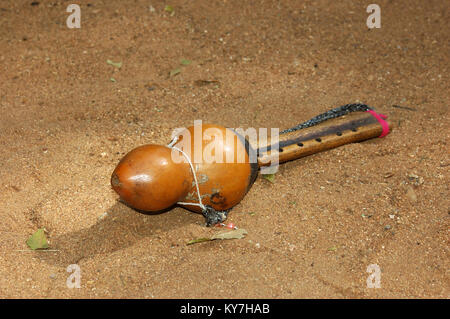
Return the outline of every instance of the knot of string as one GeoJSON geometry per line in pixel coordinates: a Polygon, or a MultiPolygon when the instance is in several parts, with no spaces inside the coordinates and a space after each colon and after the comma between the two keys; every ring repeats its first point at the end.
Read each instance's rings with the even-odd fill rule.
{"type": "Polygon", "coordinates": [[[181,202],[177,202],[177,204],[184,205],[198,206],[203,210],[201,211],[206,211],[206,207],[202,202],[200,191],[195,169],[189,156],[182,150],[174,145],[178,142],[179,138],[177,135],[167,146],[172,149],[174,149],[178,151],[185,157],[189,164],[193,175],[196,188],[197,192],[198,198],[199,203],[181,202]]]}

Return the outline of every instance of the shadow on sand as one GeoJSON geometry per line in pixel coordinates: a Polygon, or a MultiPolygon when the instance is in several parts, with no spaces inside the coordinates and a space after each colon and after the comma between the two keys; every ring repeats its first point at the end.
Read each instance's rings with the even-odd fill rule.
{"type": "Polygon", "coordinates": [[[107,210],[107,214],[95,224],[88,228],[59,235],[49,236],[50,248],[56,252],[49,251],[48,253],[36,253],[36,257],[49,264],[63,266],[77,263],[81,260],[91,258],[99,254],[109,254],[126,248],[146,237],[154,236],[156,230],[163,233],[175,228],[181,227],[183,223],[174,223],[172,214],[176,211],[169,212],[170,209],[156,213],[140,212],[131,209],[119,202],[107,210]]]}

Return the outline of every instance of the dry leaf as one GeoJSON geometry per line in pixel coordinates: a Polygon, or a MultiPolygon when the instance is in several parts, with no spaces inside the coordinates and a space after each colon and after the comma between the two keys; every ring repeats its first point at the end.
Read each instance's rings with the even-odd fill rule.
{"type": "Polygon", "coordinates": [[[191,245],[197,243],[199,243],[207,241],[211,241],[211,238],[197,238],[199,239],[195,239],[188,242],[187,245],[191,245]]]}
{"type": "Polygon", "coordinates": [[[228,231],[223,231],[216,234],[211,237],[211,240],[220,239],[222,240],[227,239],[240,239],[244,237],[247,233],[248,232],[244,229],[238,229],[234,230],[228,231]]]}
{"type": "Polygon", "coordinates": [[[189,241],[187,244],[188,245],[209,241],[216,240],[221,239],[219,240],[234,239],[240,239],[244,237],[247,233],[248,232],[244,229],[238,229],[234,230],[228,231],[223,231],[218,233],[214,235],[210,238],[200,238],[189,241]]]}

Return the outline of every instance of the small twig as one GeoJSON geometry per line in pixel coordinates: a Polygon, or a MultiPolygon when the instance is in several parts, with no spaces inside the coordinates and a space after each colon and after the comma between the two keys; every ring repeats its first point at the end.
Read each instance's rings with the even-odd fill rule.
{"type": "Polygon", "coordinates": [[[392,105],[392,107],[396,108],[403,109],[411,111],[418,111],[415,109],[410,107],[397,105],[392,105]]]}
{"type": "Polygon", "coordinates": [[[57,250],[41,249],[37,249],[35,250],[16,250],[14,251],[23,252],[34,252],[38,251],[43,252],[58,252],[61,250],[57,250]]]}

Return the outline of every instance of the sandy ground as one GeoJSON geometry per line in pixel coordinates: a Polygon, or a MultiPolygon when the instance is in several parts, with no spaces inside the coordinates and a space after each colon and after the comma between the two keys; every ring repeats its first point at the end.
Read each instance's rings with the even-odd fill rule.
{"type": "Polygon", "coordinates": [[[5,1],[0,2],[0,248],[0,297],[75,298],[231,298],[333,298],[428,297],[449,298],[449,113],[449,3],[441,0],[377,1],[381,8],[381,29],[368,29],[366,25],[368,1],[262,1],[252,4],[238,0],[188,1],[129,0],[81,1],[81,29],[66,28],[66,7],[74,1],[5,1]],[[271,127],[288,128],[330,108],[361,100],[387,115],[395,127],[386,138],[348,145],[282,165],[273,184],[259,177],[246,197],[230,214],[228,220],[249,231],[245,239],[185,245],[189,240],[214,234],[220,229],[204,227],[203,217],[180,208],[158,215],[145,215],[120,204],[110,186],[110,174],[121,157],[132,148],[145,143],[167,144],[173,128],[190,125],[197,119],[230,127],[271,127]],[[46,228],[51,251],[30,251],[24,241],[38,228],[46,228]],[[81,289],[66,288],[67,266],[75,263],[81,268],[81,289]],[[381,270],[381,289],[366,288],[368,265],[377,263],[381,270]],[[168,74],[180,66],[182,58],[193,61],[173,77],[168,74]],[[124,63],[120,69],[106,63],[106,59],[124,63]],[[163,9],[169,4],[174,8],[174,15],[163,9]],[[197,81],[219,81],[206,85],[197,81]]]}

